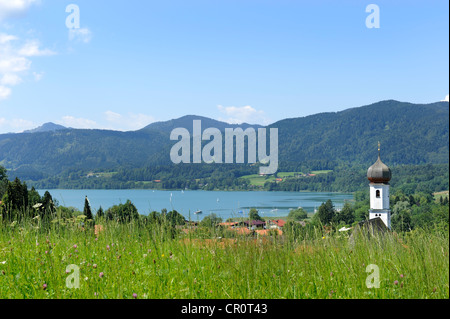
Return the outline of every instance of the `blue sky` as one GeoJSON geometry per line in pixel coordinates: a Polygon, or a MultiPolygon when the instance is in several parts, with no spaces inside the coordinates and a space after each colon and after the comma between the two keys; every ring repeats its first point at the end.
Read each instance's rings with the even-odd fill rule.
{"type": "Polygon", "coordinates": [[[189,114],[201,115],[233,123],[269,124],[284,118],[300,117],[322,112],[335,112],[388,99],[417,103],[430,103],[449,98],[449,1],[390,1],[208,0],[159,1],[73,0],[0,0],[0,133],[24,131],[50,121],[70,127],[135,130],[153,122],[167,120],[189,114]],[[76,4],[80,11],[80,28],[70,31],[66,24],[66,6],[76,4]],[[366,28],[366,7],[373,3],[380,8],[380,28],[366,28]]]}

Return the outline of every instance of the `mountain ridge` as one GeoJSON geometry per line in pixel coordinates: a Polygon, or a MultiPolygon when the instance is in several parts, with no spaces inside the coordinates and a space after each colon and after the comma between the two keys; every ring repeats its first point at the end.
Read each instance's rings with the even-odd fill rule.
{"type": "MultiPolygon", "coordinates": [[[[337,112],[318,113],[304,117],[284,119],[271,124],[267,128],[277,127],[279,131],[279,155],[280,169],[296,171],[302,164],[309,163],[316,168],[324,168],[341,164],[349,165],[358,164],[364,165],[371,164],[376,160],[377,142],[381,142],[383,160],[389,165],[435,163],[448,163],[449,139],[448,102],[439,102],[427,104],[416,104],[391,100],[386,100],[337,112]]],[[[200,116],[187,115],[177,119],[153,123],[139,130],[126,132],[107,130],[65,129],[32,133],[0,134],[0,165],[5,166],[10,172],[26,180],[37,180],[63,174],[69,176],[76,171],[78,175],[88,171],[113,171],[163,165],[172,165],[170,161],[170,149],[176,143],[168,138],[171,130],[176,127],[185,127],[191,132],[193,119],[202,119],[202,129],[219,126],[219,130],[225,127],[263,127],[247,124],[235,125],[200,116]]]]}

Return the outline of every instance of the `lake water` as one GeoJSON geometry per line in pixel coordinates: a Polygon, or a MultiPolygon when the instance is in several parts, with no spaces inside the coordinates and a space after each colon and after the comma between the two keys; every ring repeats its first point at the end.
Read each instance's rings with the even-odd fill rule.
{"type": "MultiPolygon", "coordinates": [[[[336,208],[341,208],[345,202],[353,199],[353,195],[346,193],[293,192],[269,192],[261,191],[247,192],[205,191],[174,191],[140,190],[133,189],[131,190],[49,190],[50,194],[63,206],[74,207],[82,211],[84,207],[84,200],[87,195],[94,213],[101,205],[104,210],[112,206],[123,203],[130,199],[137,208],[140,214],[147,215],[153,211],[160,211],[165,207],[168,211],[175,209],[189,220],[189,213],[191,220],[200,220],[211,213],[215,213],[224,220],[230,217],[247,217],[251,208],[256,208],[261,216],[281,217],[288,215],[290,209],[302,207],[310,214],[324,202],[331,198],[336,208]],[[193,214],[198,211],[202,211],[202,214],[193,214]]],[[[46,190],[38,190],[42,197],[46,190]]]]}

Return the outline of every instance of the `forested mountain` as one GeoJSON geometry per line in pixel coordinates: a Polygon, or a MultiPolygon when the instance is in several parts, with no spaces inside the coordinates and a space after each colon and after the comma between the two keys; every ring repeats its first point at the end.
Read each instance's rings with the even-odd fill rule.
{"type": "Polygon", "coordinates": [[[169,135],[173,129],[178,128],[187,128],[192,134],[193,124],[193,120],[201,120],[202,130],[209,128],[216,128],[223,132],[227,128],[233,128],[240,127],[245,130],[246,128],[251,127],[257,129],[263,126],[257,125],[253,125],[245,123],[238,125],[234,124],[230,124],[212,119],[205,117],[192,115],[188,115],[180,118],[162,122],[153,123],[147,126],[140,130],[144,132],[150,132],[152,131],[165,133],[169,135]]]}
{"type": "Polygon", "coordinates": [[[48,122],[37,128],[31,130],[27,130],[22,133],[33,133],[42,132],[55,131],[62,130],[66,129],[66,127],[50,122],[48,122]]]}
{"type": "MultiPolygon", "coordinates": [[[[281,120],[269,126],[279,129],[279,171],[303,171],[307,168],[312,169],[333,169],[339,165],[367,167],[377,159],[377,142],[381,141],[383,161],[390,166],[404,164],[449,163],[449,105],[446,101],[429,104],[413,104],[390,100],[334,113],[323,113],[305,117],[281,120]]],[[[162,169],[171,170],[170,151],[175,142],[169,139],[170,132],[176,127],[185,127],[192,133],[192,120],[202,119],[202,130],[212,126],[221,129],[238,126],[198,116],[186,116],[179,119],[164,122],[154,123],[138,131],[124,132],[104,130],[87,130],[60,128],[41,132],[0,135],[0,165],[6,167],[10,178],[17,176],[24,180],[35,181],[56,177],[67,178],[85,175],[90,172],[120,172],[123,180],[126,176],[140,176],[141,180],[146,180],[144,172],[152,172],[153,177],[157,166],[162,169]]],[[[199,167],[195,167],[199,175],[209,174],[211,167],[204,171],[199,167]]],[[[246,124],[239,126],[245,129],[251,125],[246,124]]],[[[221,166],[220,170],[226,172],[226,168],[221,166]]]]}
{"type": "Polygon", "coordinates": [[[377,142],[381,141],[382,155],[383,161],[389,165],[406,164],[437,163],[449,163],[449,102],[440,102],[426,105],[406,103],[390,100],[362,107],[349,109],[335,113],[323,113],[301,118],[282,120],[270,126],[279,128],[280,141],[279,146],[280,158],[286,163],[301,163],[306,161],[323,160],[339,163],[371,164],[376,160],[377,152],[377,142]]]}

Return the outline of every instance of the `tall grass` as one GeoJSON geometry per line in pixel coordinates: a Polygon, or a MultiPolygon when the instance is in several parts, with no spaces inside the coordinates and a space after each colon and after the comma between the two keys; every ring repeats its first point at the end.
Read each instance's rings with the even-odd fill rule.
{"type": "Polygon", "coordinates": [[[360,237],[352,244],[347,237],[337,234],[323,236],[321,232],[300,241],[292,241],[280,236],[260,238],[248,237],[226,238],[208,237],[195,232],[174,235],[168,231],[168,225],[142,225],[136,222],[121,224],[114,222],[104,222],[104,231],[97,236],[91,228],[83,230],[76,224],[64,224],[57,223],[45,228],[33,219],[16,224],[0,226],[0,298],[90,298],[187,298],[191,299],[236,298],[270,298],[449,298],[449,243],[448,232],[441,232],[436,229],[414,231],[405,235],[390,234],[371,238],[360,237]],[[76,265],[80,271],[80,285],[79,289],[66,287],[66,280],[73,272],[66,273],[67,265],[76,265]],[[379,268],[380,288],[368,288],[365,281],[370,274],[365,269],[371,264],[379,268]]]}

